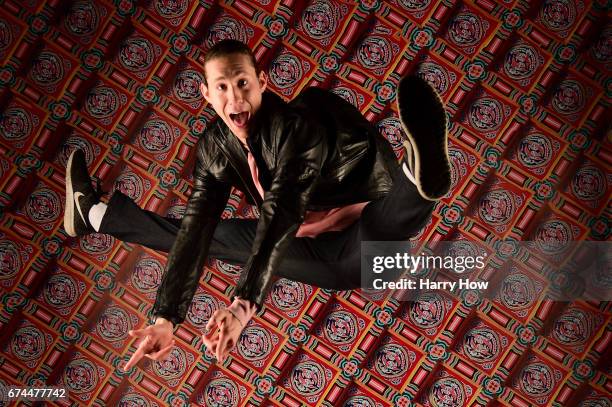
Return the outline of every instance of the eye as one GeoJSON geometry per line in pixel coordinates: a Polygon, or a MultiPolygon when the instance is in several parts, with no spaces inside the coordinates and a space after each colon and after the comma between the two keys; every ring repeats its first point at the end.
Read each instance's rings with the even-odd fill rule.
{"type": "Polygon", "coordinates": [[[226,90],[226,85],[224,84],[220,84],[218,85],[217,86],[217,90],[222,91],[226,90]]]}
{"type": "Polygon", "coordinates": [[[243,87],[247,85],[247,80],[245,79],[240,79],[238,82],[238,86],[241,87],[243,87]]]}

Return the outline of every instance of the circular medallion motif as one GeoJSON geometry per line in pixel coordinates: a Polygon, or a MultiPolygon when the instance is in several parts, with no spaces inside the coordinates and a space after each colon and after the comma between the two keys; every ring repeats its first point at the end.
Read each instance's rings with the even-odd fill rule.
{"type": "Polygon", "coordinates": [[[122,43],[119,53],[119,61],[123,67],[131,71],[142,71],[151,67],[154,61],[155,55],[152,43],[147,39],[143,37],[138,37],[134,38],[129,38],[122,43]]]}
{"type": "Polygon", "coordinates": [[[167,357],[163,360],[155,361],[152,365],[154,372],[167,380],[174,379],[181,377],[185,372],[187,364],[185,351],[181,348],[175,346],[167,357]]]}
{"type": "Polygon", "coordinates": [[[186,208],[186,204],[183,203],[179,200],[175,201],[177,202],[173,202],[167,212],[166,216],[173,219],[182,219],[184,216],[186,208]]]}
{"type": "Polygon", "coordinates": [[[551,142],[549,138],[539,133],[532,133],[522,139],[518,147],[518,160],[524,165],[529,168],[537,168],[546,165],[550,160],[552,158],[553,150],[551,142]]]}
{"type": "Polygon", "coordinates": [[[552,335],[560,344],[571,346],[577,346],[585,344],[587,340],[591,337],[593,328],[593,319],[591,315],[578,308],[571,308],[563,313],[559,319],[555,323],[552,335]]]}
{"type": "Polygon", "coordinates": [[[375,360],[375,370],[386,378],[395,378],[400,377],[405,374],[410,366],[410,362],[409,357],[405,348],[394,344],[386,344],[379,348],[376,353],[375,360]]]}
{"type": "Polygon", "coordinates": [[[210,48],[220,41],[227,39],[232,39],[240,41],[244,43],[248,43],[247,27],[240,21],[228,16],[224,16],[215,22],[210,29],[205,42],[206,48],[210,48]]]}
{"type": "Polygon", "coordinates": [[[561,31],[566,30],[574,24],[577,14],[575,4],[575,0],[546,0],[540,10],[540,20],[545,26],[554,31],[561,31]]]}
{"type": "Polygon", "coordinates": [[[448,250],[447,255],[455,257],[471,257],[475,258],[481,254],[478,248],[480,247],[476,244],[469,241],[463,240],[459,240],[452,242],[448,250]]]}
{"type": "Polygon", "coordinates": [[[271,296],[273,304],[278,308],[285,311],[298,309],[302,306],[305,299],[305,292],[303,286],[296,282],[282,278],[276,282],[272,289],[272,296],[271,296]]]}
{"type": "Polygon", "coordinates": [[[357,93],[353,90],[343,86],[338,86],[340,87],[333,88],[331,91],[356,107],[359,107],[358,97],[357,93]]]}
{"type": "Polygon", "coordinates": [[[343,405],[343,407],[376,407],[376,402],[369,397],[363,396],[353,396],[349,398],[348,398],[343,405]]]}
{"type": "Polygon", "coordinates": [[[5,52],[10,47],[13,42],[13,35],[11,30],[7,21],[2,19],[0,22],[0,52],[5,52]]]}
{"type": "Polygon", "coordinates": [[[206,406],[215,407],[234,407],[238,406],[239,398],[239,392],[237,386],[230,380],[226,378],[219,378],[209,382],[204,390],[206,406]]]}
{"type": "Polygon", "coordinates": [[[134,200],[138,200],[142,195],[144,191],[144,186],[141,178],[133,172],[131,170],[127,170],[118,177],[115,182],[115,189],[120,191],[134,200]]]}
{"type": "Polygon", "coordinates": [[[68,32],[78,36],[87,36],[95,33],[99,25],[100,16],[92,1],[79,1],[74,2],[70,8],[69,12],[64,21],[64,26],[68,32]]]}
{"type": "Polygon", "coordinates": [[[193,299],[187,313],[187,319],[196,327],[202,329],[205,327],[213,313],[220,308],[219,300],[208,294],[198,294],[193,297],[193,299]]]}
{"type": "MultiPolygon", "coordinates": [[[[591,46],[591,53],[594,58],[595,59],[600,62],[607,63],[612,59],[612,27],[607,27],[601,34],[595,43],[591,46]]],[[[3,41],[0,33],[0,50],[3,41]]]]}
{"type": "Polygon", "coordinates": [[[429,396],[429,400],[434,407],[460,407],[465,405],[465,393],[462,384],[457,379],[450,377],[446,377],[436,381],[433,385],[429,396]]]}
{"type": "Polygon", "coordinates": [[[216,265],[218,270],[222,272],[224,274],[231,277],[238,277],[240,274],[243,268],[242,267],[238,265],[234,265],[217,260],[216,261],[216,265]]]}
{"type": "Polygon", "coordinates": [[[507,54],[505,58],[503,67],[506,74],[512,79],[518,81],[526,79],[532,76],[536,71],[540,65],[540,57],[535,48],[530,45],[523,43],[513,46],[507,54]]]}
{"type": "Polygon", "coordinates": [[[123,396],[118,403],[119,407],[150,407],[151,405],[147,399],[140,395],[135,393],[131,393],[123,396]]]}
{"type": "Polygon", "coordinates": [[[546,254],[553,255],[562,253],[567,247],[572,236],[570,228],[566,222],[558,220],[552,220],[542,223],[538,228],[536,232],[535,239],[537,246],[546,254]]]}
{"type": "Polygon", "coordinates": [[[173,141],[172,130],[168,124],[165,121],[157,119],[146,121],[139,134],[139,142],[146,151],[153,154],[168,152],[172,146],[173,141]]]}
{"type": "Polygon", "coordinates": [[[28,113],[23,109],[19,107],[11,107],[6,109],[0,119],[0,134],[2,138],[10,142],[21,141],[27,138],[31,133],[33,129],[33,122],[29,113],[28,113]]]}
{"type": "Polygon", "coordinates": [[[56,192],[46,187],[43,187],[36,190],[27,198],[25,207],[27,215],[33,220],[38,223],[47,223],[55,221],[60,215],[62,211],[61,199],[56,192]]]}
{"type": "Polygon", "coordinates": [[[586,400],[581,402],[577,407],[612,407],[612,402],[609,398],[601,397],[590,397],[586,400]]]}
{"type": "Polygon", "coordinates": [[[433,328],[439,325],[445,316],[446,312],[443,298],[439,294],[433,293],[427,293],[420,295],[418,299],[410,304],[409,319],[419,327],[423,329],[428,329],[433,328]]]}
{"type": "Polygon", "coordinates": [[[470,47],[478,44],[481,42],[484,30],[481,20],[474,14],[470,12],[461,12],[454,17],[449,26],[448,31],[448,38],[459,47],[470,47]]]}
{"type": "Polygon", "coordinates": [[[535,397],[541,397],[547,395],[552,391],[554,384],[553,375],[550,367],[542,363],[532,363],[524,368],[520,375],[519,384],[520,387],[527,395],[535,397]]]}
{"type": "Polygon", "coordinates": [[[97,119],[103,119],[114,115],[117,111],[119,107],[119,101],[120,99],[117,91],[112,88],[105,86],[96,86],[87,96],[85,103],[85,109],[88,114],[97,119]]]}
{"type": "Polygon", "coordinates": [[[42,51],[34,60],[29,75],[32,80],[37,83],[44,86],[56,84],[61,81],[64,75],[64,69],[60,58],[54,53],[47,51],[42,51]]]}
{"type": "Polygon", "coordinates": [[[243,331],[239,339],[238,346],[238,353],[247,360],[254,361],[260,360],[269,355],[272,345],[271,337],[267,331],[257,326],[250,326],[243,331]]]}
{"type": "Polygon", "coordinates": [[[10,345],[12,353],[22,360],[26,361],[37,360],[43,353],[45,351],[46,345],[43,333],[40,330],[33,326],[27,326],[17,330],[11,340],[10,345]]]}
{"type": "Polygon", "coordinates": [[[580,111],[584,108],[586,101],[585,91],[583,85],[576,81],[567,79],[561,82],[561,84],[556,89],[552,99],[552,105],[555,110],[561,114],[568,115],[574,114],[580,111]]]}
{"type": "Polygon", "coordinates": [[[607,189],[606,175],[597,167],[593,165],[587,165],[578,169],[573,178],[572,177],[571,187],[572,191],[579,199],[588,200],[595,200],[603,197],[607,189]]]}
{"type": "Polygon", "coordinates": [[[325,383],[325,376],[322,367],[315,363],[309,361],[305,361],[297,364],[294,368],[291,373],[290,379],[292,387],[301,395],[306,396],[310,396],[318,394],[323,390],[325,383]]]}
{"type": "Polygon", "coordinates": [[[78,149],[82,150],[85,156],[85,161],[88,166],[92,164],[94,160],[94,149],[90,141],[82,137],[76,136],[71,136],[63,143],[57,155],[57,160],[59,164],[64,168],[67,164],[68,158],[72,151],[78,149]]]}
{"type": "Polygon", "coordinates": [[[80,248],[84,251],[90,254],[95,255],[100,255],[107,254],[111,249],[114,242],[114,238],[109,235],[97,233],[91,233],[80,238],[79,243],[80,248]]]}
{"type": "Polygon", "coordinates": [[[447,91],[449,87],[450,81],[448,73],[437,64],[430,62],[424,62],[419,65],[419,67],[417,71],[417,75],[428,82],[437,92],[439,95],[443,95],[447,91]]]}
{"type": "Polygon", "coordinates": [[[203,97],[199,89],[200,84],[204,82],[204,78],[202,74],[192,69],[187,69],[182,71],[175,77],[173,89],[174,95],[179,99],[187,103],[193,103],[202,100],[203,97]]]}
{"type": "Polygon", "coordinates": [[[459,149],[453,148],[448,148],[451,165],[451,186],[450,190],[453,191],[458,184],[460,179],[463,179],[467,172],[466,167],[467,162],[468,164],[468,158],[467,154],[463,151],[459,149]]]}
{"type": "Polygon", "coordinates": [[[164,269],[162,263],[157,259],[149,257],[146,257],[139,260],[136,264],[130,277],[133,285],[135,287],[140,291],[147,293],[155,291],[161,282],[164,269]]]}
{"type": "Polygon", "coordinates": [[[535,287],[532,281],[522,273],[508,275],[502,282],[500,290],[500,300],[505,306],[512,310],[520,310],[529,307],[533,302],[535,298],[535,287]]]}
{"type": "Polygon", "coordinates": [[[371,69],[378,69],[387,67],[391,61],[392,57],[393,57],[391,45],[387,39],[376,35],[373,35],[368,37],[362,42],[357,51],[357,60],[365,67],[371,69]]]}
{"type": "Polygon", "coordinates": [[[187,10],[189,4],[187,0],[156,0],[154,4],[155,9],[162,17],[170,19],[171,18],[177,18],[183,16],[187,10]]]}
{"type": "Polygon", "coordinates": [[[64,371],[63,378],[64,383],[75,393],[83,393],[91,391],[95,388],[98,382],[98,376],[96,368],[90,360],[79,358],[81,359],[76,359],[70,362],[64,371]]]}
{"type": "Polygon", "coordinates": [[[96,328],[99,335],[106,340],[112,342],[118,341],[127,338],[127,332],[132,328],[129,315],[121,308],[117,306],[112,306],[105,309],[104,313],[100,316],[96,328]]]}
{"type": "Polygon", "coordinates": [[[346,344],[354,341],[357,336],[358,332],[357,320],[353,314],[345,311],[334,311],[327,316],[324,322],[324,336],[332,343],[338,345],[346,344]]]}
{"type": "Polygon", "coordinates": [[[338,15],[336,8],[328,0],[317,0],[307,7],[302,14],[302,25],[309,35],[311,37],[316,40],[321,40],[332,36],[337,27],[338,15]]]}
{"type": "Polygon", "coordinates": [[[303,72],[302,67],[298,58],[290,54],[282,54],[272,62],[270,70],[270,78],[273,84],[280,89],[286,89],[296,84],[303,76],[303,72]]]}
{"type": "Polygon", "coordinates": [[[377,128],[380,133],[388,140],[394,150],[402,148],[402,144],[404,140],[400,122],[397,118],[393,117],[389,117],[384,119],[377,123],[377,128]]]}
{"type": "Polygon", "coordinates": [[[9,240],[2,239],[0,242],[0,281],[12,279],[21,269],[22,264],[19,247],[16,244],[9,240]]]}
{"type": "Polygon", "coordinates": [[[501,347],[501,342],[497,333],[491,329],[485,327],[471,329],[465,336],[463,345],[463,349],[466,355],[478,363],[482,363],[495,360],[499,355],[501,347]]]}
{"type": "Polygon", "coordinates": [[[413,12],[421,11],[425,10],[429,5],[431,1],[432,0],[399,0],[401,6],[410,11],[415,11],[413,12]]]}
{"type": "Polygon", "coordinates": [[[516,209],[511,194],[504,190],[493,190],[486,193],[479,201],[479,213],[482,219],[489,224],[494,225],[503,225],[508,223],[516,209]]]}
{"type": "Polygon", "coordinates": [[[497,129],[501,126],[503,119],[503,109],[501,103],[493,98],[485,97],[481,97],[472,103],[469,110],[468,117],[469,123],[476,129],[482,131],[492,131],[497,129]]]}
{"type": "Polygon", "coordinates": [[[74,305],[78,299],[79,293],[76,281],[70,276],[66,274],[57,274],[52,276],[47,280],[43,289],[43,297],[47,303],[58,308],[68,307],[74,305]]]}

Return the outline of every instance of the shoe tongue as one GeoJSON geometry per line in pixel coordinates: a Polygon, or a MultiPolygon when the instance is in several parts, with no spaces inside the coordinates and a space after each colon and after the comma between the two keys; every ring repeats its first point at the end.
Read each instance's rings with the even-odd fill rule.
{"type": "Polygon", "coordinates": [[[233,116],[233,119],[236,124],[240,126],[244,126],[246,123],[248,119],[248,114],[247,112],[243,112],[233,116]]]}

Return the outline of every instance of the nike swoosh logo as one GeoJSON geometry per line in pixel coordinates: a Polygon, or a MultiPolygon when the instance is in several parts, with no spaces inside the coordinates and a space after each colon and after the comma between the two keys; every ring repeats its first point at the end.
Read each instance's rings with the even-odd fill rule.
{"type": "Polygon", "coordinates": [[[83,214],[79,204],[79,197],[84,196],[84,194],[80,192],[75,192],[74,194],[74,198],[77,209],[85,225],[87,225],[87,222],[83,214]]]}

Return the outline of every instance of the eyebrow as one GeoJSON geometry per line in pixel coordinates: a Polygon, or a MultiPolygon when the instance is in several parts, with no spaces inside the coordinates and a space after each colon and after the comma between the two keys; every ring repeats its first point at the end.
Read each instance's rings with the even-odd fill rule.
{"type": "MultiPolygon", "coordinates": [[[[234,71],[232,75],[233,77],[238,76],[245,73],[246,72],[241,69],[240,70],[234,71]]],[[[215,77],[212,81],[212,82],[216,82],[223,79],[226,79],[225,75],[220,75],[222,76],[215,77]]]]}

